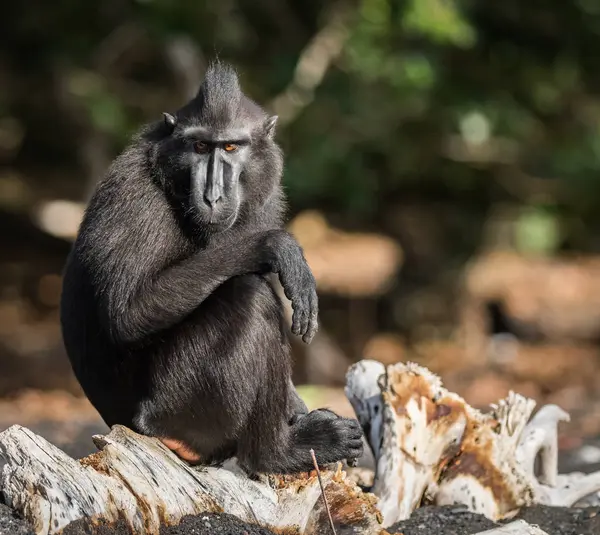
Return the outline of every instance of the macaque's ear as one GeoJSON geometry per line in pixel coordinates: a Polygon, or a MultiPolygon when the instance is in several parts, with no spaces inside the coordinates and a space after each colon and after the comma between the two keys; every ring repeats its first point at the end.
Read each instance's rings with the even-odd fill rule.
{"type": "Polygon", "coordinates": [[[270,116],[264,123],[263,129],[264,129],[265,136],[271,139],[273,138],[275,134],[276,126],[278,119],[278,115],[273,115],[275,116],[270,116]]]}
{"type": "Polygon", "coordinates": [[[171,134],[177,124],[177,119],[172,115],[168,113],[164,112],[163,114],[164,120],[164,122],[168,129],[171,134]]]}

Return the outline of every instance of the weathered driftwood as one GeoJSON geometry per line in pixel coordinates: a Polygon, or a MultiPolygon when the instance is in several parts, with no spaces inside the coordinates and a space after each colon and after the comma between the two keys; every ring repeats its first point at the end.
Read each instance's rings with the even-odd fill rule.
{"type": "Polygon", "coordinates": [[[600,472],[588,475],[579,474],[557,475],[557,424],[569,416],[556,405],[543,406],[530,421],[535,402],[512,392],[485,414],[472,408],[461,398],[443,388],[440,379],[424,368],[412,363],[387,366],[375,361],[364,360],[352,366],[347,375],[346,393],[365,429],[377,463],[372,492],[380,498],[378,505],[386,526],[409,517],[412,511],[423,502],[443,505],[459,503],[494,520],[509,518],[521,507],[533,504],[571,506],[584,497],[600,490],[600,472]],[[539,476],[533,469],[539,459],[539,476]]]}
{"type": "Polygon", "coordinates": [[[521,519],[508,524],[475,534],[476,535],[548,535],[547,533],[536,526],[531,525],[521,519]]]}
{"type": "MultiPolygon", "coordinates": [[[[569,506],[600,490],[600,474],[557,474],[557,424],[569,416],[556,405],[543,406],[532,419],[535,402],[512,392],[485,414],[470,407],[463,399],[443,388],[440,379],[424,368],[410,363],[387,366],[365,359],[348,370],[346,393],[365,429],[377,464],[371,493],[363,492],[354,480],[369,478],[359,471],[349,477],[339,469],[322,471],[325,493],[339,533],[385,534],[382,528],[407,518],[421,503],[461,504],[494,520],[511,518],[520,507],[536,503],[569,506]]],[[[303,474],[293,477],[272,477],[259,481],[251,480],[236,467],[234,460],[223,467],[191,468],[155,439],[141,436],[116,425],[107,436],[94,436],[98,452],[78,462],[24,427],[14,426],[0,434],[0,455],[5,459],[1,487],[4,500],[26,518],[40,535],[57,533],[73,520],[88,519],[93,522],[125,521],[134,533],[157,533],[162,524],[177,524],[184,515],[223,511],[250,522],[276,530],[300,534],[330,533],[328,520],[316,474],[303,474]]],[[[533,527],[517,523],[488,533],[538,534],[533,527]]]]}
{"type": "MultiPolygon", "coordinates": [[[[109,435],[93,437],[100,451],[78,462],[26,428],[14,426],[0,434],[0,452],[8,461],[3,471],[2,488],[5,500],[34,526],[36,533],[41,535],[57,533],[72,521],[80,519],[109,522],[124,520],[135,534],[157,534],[161,524],[177,524],[183,516],[208,512],[228,512],[250,523],[300,534],[327,533],[328,521],[316,475],[305,474],[297,477],[272,478],[270,482],[253,481],[233,468],[192,468],[180,460],[157,440],[137,435],[125,427],[115,426],[109,435]]],[[[339,470],[321,472],[332,515],[342,534],[346,526],[364,533],[377,533],[381,527],[374,496],[364,493],[339,470]]]]}

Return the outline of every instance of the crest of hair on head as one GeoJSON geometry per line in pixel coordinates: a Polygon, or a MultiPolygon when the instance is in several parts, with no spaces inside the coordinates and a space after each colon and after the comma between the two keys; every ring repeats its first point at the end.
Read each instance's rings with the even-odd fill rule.
{"type": "Polygon", "coordinates": [[[237,74],[232,66],[216,61],[209,64],[204,79],[197,96],[200,106],[201,122],[218,127],[225,127],[233,121],[238,114],[242,99],[242,95],[237,74]]]}

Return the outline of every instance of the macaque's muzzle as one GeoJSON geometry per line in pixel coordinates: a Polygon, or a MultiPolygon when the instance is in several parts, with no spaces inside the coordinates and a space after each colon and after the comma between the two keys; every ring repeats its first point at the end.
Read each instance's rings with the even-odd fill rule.
{"type": "Polygon", "coordinates": [[[211,223],[221,223],[233,217],[237,211],[238,205],[236,192],[239,174],[232,164],[223,157],[220,149],[215,149],[200,159],[193,170],[191,187],[192,199],[193,204],[202,220],[211,223]]]}

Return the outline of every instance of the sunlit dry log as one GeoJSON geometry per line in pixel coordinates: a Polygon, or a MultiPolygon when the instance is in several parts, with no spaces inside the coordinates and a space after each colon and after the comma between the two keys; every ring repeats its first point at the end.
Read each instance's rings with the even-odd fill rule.
{"type": "Polygon", "coordinates": [[[533,526],[522,520],[520,520],[495,528],[474,534],[477,535],[549,535],[537,526],[533,526]]]}
{"type": "Polygon", "coordinates": [[[509,518],[522,507],[534,504],[570,506],[586,496],[600,491],[600,472],[588,475],[578,474],[558,475],[557,470],[557,425],[559,421],[568,419],[568,415],[554,404],[545,406],[530,420],[536,402],[512,392],[485,414],[471,407],[459,396],[444,389],[440,379],[425,368],[412,363],[387,366],[375,361],[362,360],[348,371],[346,393],[368,435],[377,463],[372,491],[380,498],[379,505],[386,526],[408,518],[414,509],[424,502],[440,505],[461,504],[494,520],[509,518]],[[535,460],[540,457],[540,476],[534,473],[535,460]]]}
{"type": "MultiPolygon", "coordinates": [[[[387,366],[375,361],[363,360],[348,370],[346,393],[364,428],[376,462],[372,493],[365,493],[354,481],[369,481],[362,472],[348,476],[340,469],[322,471],[324,491],[338,534],[352,533],[385,534],[384,528],[409,517],[416,507],[428,503],[436,505],[461,504],[494,520],[510,519],[521,507],[534,504],[569,506],[600,491],[600,474],[557,474],[557,425],[569,415],[556,405],[545,405],[532,417],[536,402],[512,392],[485,414],[469,406],[461,397],[444,389],[439,378],[424,368],[413,363],[387,366]]],[[[0,454],[5,460],[1,486],[4,499],[42,535],[57,534],[72,521],[83,519],[93,524],[125,522],[134,533],[157,534],[161,526],[177,524],[186,515],[225,511],[243,520],[280,532],[309,535],[330,532],[329,521],[316,474],[249,479],[232,460],[222,467],[191,468],[155,439],[141,436],[122,426],[115,426],[108,435],[93,437],[99,452],[77,461],[24,427],[14,426],[0,434],[0,454]]],[[[489,531],[490,535],[505,533],[531,535],[543,533],[521,521],[489,531]]]]}
{"type": "MultiPolygon", "coordinates": [[[[183,516],[209,512],[227,512],[249,522],[274,529],[301,534],[318,534],[327,529],[328,521],[316,475],[303,474],[296,477],[275,478],[261,482],[251,480],[233,466],[229,468],[192,468],[180,460],[157,440],[141,436],[124,427],[115,426],[109,435],[93,437],[100,451],[79,461],[74,460],[39,436],[20,426],[14,426],[0,434],[0,453],[8,461],[3,470],[2,487],[6,501],[31,524],[38,535],[58,533],[73,520],[84,519],[112,523],[123,519],[135,534],[157,534],[161,525],[177,524],[183,516]]],[[[348,532],[346,528],[363,530],[367,533],[378,533],[380,526],[375,496],[364,493],[340,471],[323,470],[322,477],[332,515],[341,533],[348,532]]]]}

